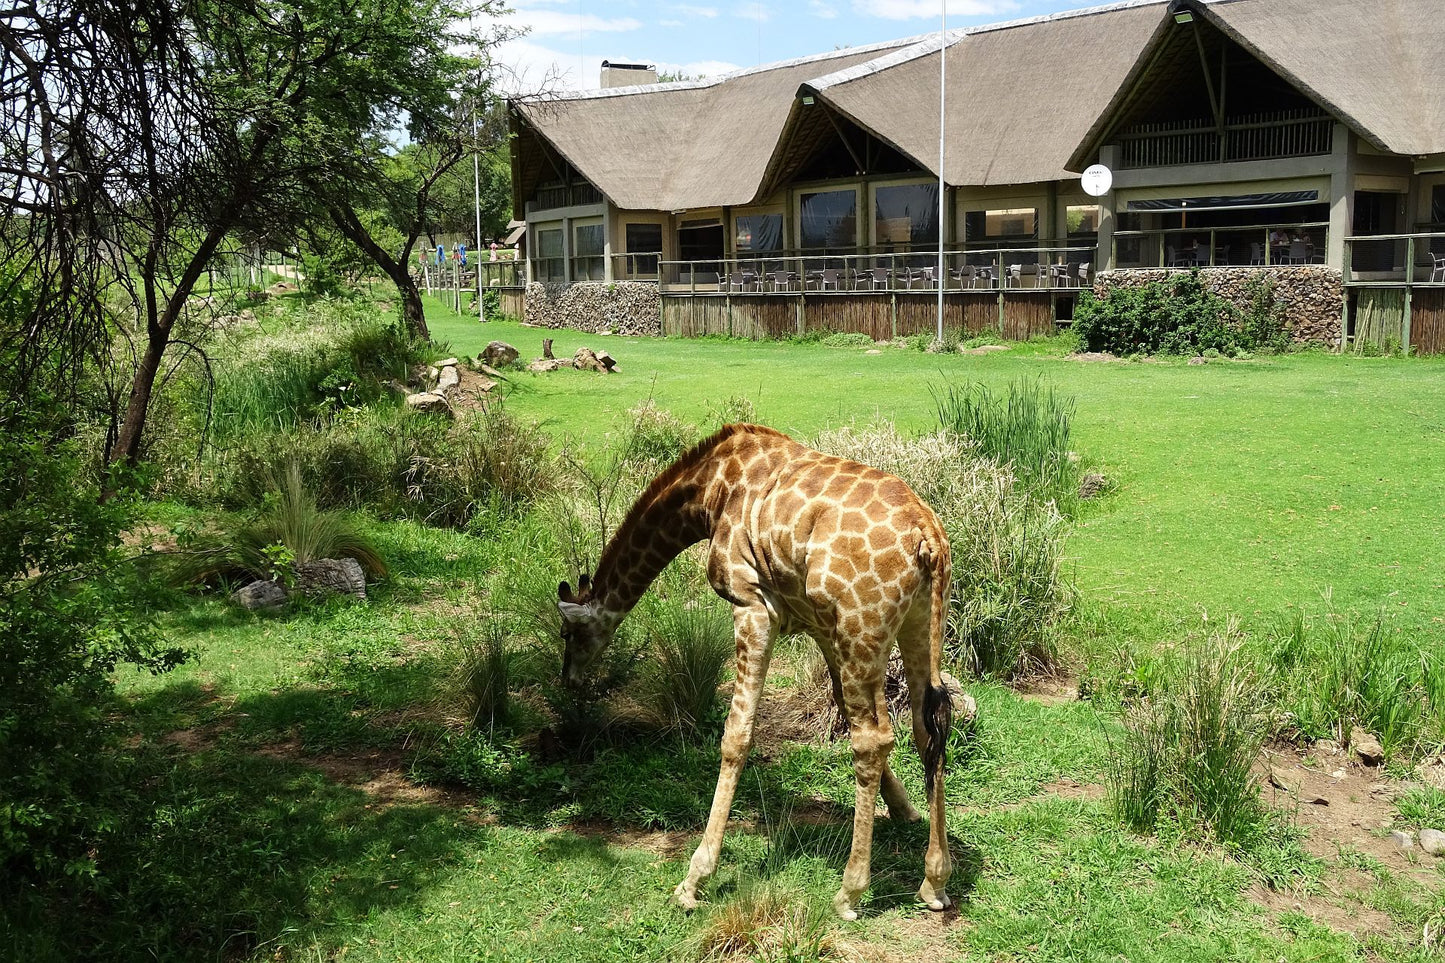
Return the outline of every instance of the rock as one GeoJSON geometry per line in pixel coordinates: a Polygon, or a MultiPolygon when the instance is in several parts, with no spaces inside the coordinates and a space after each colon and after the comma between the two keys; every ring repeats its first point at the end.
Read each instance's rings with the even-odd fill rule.
{"type": "Polygon", "coordinates": [[[487,393],[492,391],[497,387],[497,382],[487,377],[479,376],[475,386],[475,390],[481,393],[487,393]]]}
{"type": "Polygon", "coordinates": [[[578,349],[572,361],[573,366],[579,370],[589,370],[599,372],[606,372],[606,368],[592,349],[584,346],[578,349]]]}
{"type": "Polygon", "coordinates": [[[418,388],[423,388],[427,386],[429,366],[424,364],[413,364],[408,370],[408,385],[418,388]]]}
{"type": "Polygon", "coordinates": [[[528,367],[529,371],[540,373],[547,373],[554,372],[564,367],[572,367],[572,362],[569,360],[554,359],[538,359],[532,362],[528,367]]]}
{"type": "Polygon", "coordinates": [[[454,357],[443,360],[434,363],[434,367],[440,369],[444,369],[447,367],[456,367],[459,363],[458,359],[454,357]]]}
{"type": "Polygon", "coordinates": [[[273,580],[263,580],[250,583],[233,593],[232,599],[249,611],[275,610],[283,606],[287,600],[287,591],[281,583],[273,580]]]}
{"type": "Polygon", "coordinates": [[[488,344],[481,357],[483,362],[488,365],[504,367],[514,364],[520,356],[517,349],[509,344],[499,341],[493,341],[488,344]]]}
{"type": "Polygon", "coordinates": [[[1383,760],[1383,748],[1375,737],[1358,726],[1351,729],[1350,740],[1350,746],[1356,757],[1366,766],[1378,766],[1383,760]]]}
{"type": "Polygon", "coordinates": [[[460,378],[457,367],[453,365],[442,367],[434,392],[445,395],[460,384],[460,378]]]}
{"type": "Polygon", "coordinates": [[[1196,356],[1190,358],[1187,363],[1190,366],[1204,365],[1208,363],[1208,360],[1202,356],[1196,356]]]}
{"type": "Polygon", "coordinates": [[[1315,743],[1315,749],[1318,754],[1327,755],[1337,755],[1343,752],[1343,748],[1337,741],[1326,739],[1322,739],[1315,743]]]}
{"type": "Polygon", "coordinates": [[[870,349],[864,352],[867,355],[879,355],[883,352],[879,349],[870,349]]]}
{"type": "Polygon", "coordinates": [[[1445,856],[1445,832],[1429,828],[1421,830],[1419,834],[1419,843],[1422,850],[1432,856],[1445,856]]]}
{"type": "Polygon", "coordinates": [[[1414,846],[1414,835],[1407,831],[1398,830],[1394,830],[1389,833],[1390,838],[1400,850],[1411,850],[1414,846]]]}
{"type": "Polygon", "coordinates": [[[953,716],[956,723],[971,724],[976,720],[977,712],[976,702],[972,696],[965,692],[960,682],[947,672],[940,672],[940,679],[949,695],[953,710],[953,716]]]}
{"type": "Polygon", "coordinates": [[[604,350],[595,353],[597,358],[602,364],[608,373],[616,373],[619,371],[616,362],[608,352],[604,350]]]}
{"type": "Polygon", "coordinates": [[[419,412],[452,415],[451,405],[443,395],[430,392],[407,395],[406,404],[411,408],[419,412]]]}
{"type": "Polygon", "coordinates": [[[364,571],[359,563],[353,558],[324,559],[298,564],[296,568],[298,590],[310,598],[334,593],[352,596],[361,599],[366,599],[366,587],[364,571]]]}
{"type": "Polygon", "coordinates": [[[481,374],[494,379],[506,380],[506,376],[501,372],[490,365],[482,363],[477,366],[476,370],[481,374]]]}
{"type": "Polygon", "coordinates": [[[1101,473],[1087,473],[1081,479],[1079,484],[1078,497],[1084,500],[1092,499],[1104,491],[1107,487],[1107,478],[1101,473]]]}

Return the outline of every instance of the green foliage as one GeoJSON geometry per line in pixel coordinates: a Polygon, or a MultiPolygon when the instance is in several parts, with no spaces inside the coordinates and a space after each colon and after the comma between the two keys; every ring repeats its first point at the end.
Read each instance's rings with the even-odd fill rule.
{"type": "Polygon", "coordinates": [[[1404,755],[1445,745],[1445,666],[1439,653],[1406,636],[1389,630],[1382,618],[1364,619],[1349,615],[1330,615],[1312,620],[1298,612],[1275,628],[1264,643],[1264,660],[1276,680],[1277,699],[1299,733],[1310,740],[1328,738],[1347,743],[1352,726],[1360,726],[1377,735],[1387,756],[1404,755]]]}
{"type": "Polygon", "coordinates": [[[456,682],[460,705],[468,728],[490,733],[508,727],[512,715],[511,686],[514,680],[514,654],[507,648],[505,635],[500,625],[492,621],[479,628],[468,622],[458,628],[459,655],[456,682]]]}
{"type": "Polygon", "coordinates": [[[627,442],[623,457],[629,465],[646,474],[655,474],[673,463],[700,439],[697,427],[662,409],[650,399],[626,412],[629,420],[627,442]]]}
{"type": "Polygon", "coordinates": [[[160,673],[182,662],[182,651],[161,645],[135,607],[145,596],[120,554],[120,533],[130,520],[131,504],[121,496],[102,502],[79,445],[44,412],[52,409],[41,397],[32,397],[25,405],[6,401],[0,411],[0,877],[41,871],[82,877],[95,872],[88,852],[112,827],[115,789],[104,753],[111,739],[111,672],[122,663],[160,673]]]}
{"type": "Polygon", "coordinates": [[[1281,309],[1276,300],[1272,281],[1263,277],[1250,283],[1248,307],[1243,311],[1205,287],[1197,270],[1158,282],[1113,288],[1102,300],[1086,290],[1078,299],[1072,327],[1084,350],[1109,352],[1122,356],[1136,353],[1155,354],[1198,354],[1212,349],[1228,357],[1261,349],[1282,350],[1290,344],[1281,309]]]}
{"type": "Polygon", "coordinates": [[[726,676],[734,655],[734,636],[732,620],[727,608],[704,599],[671,599],[654,603],[643,619],[647,653],[631,691],[644,715],[661,729],[675,731],[686,737],[713,737],[720,731],[725,712],[718,690],[726,676]]]}
{"type": "Polygon", "coordinates": [[[860,332],[841,332],[831,334],[822,339],[821,343],[828,347],[862,347],[871,348],[875,346],[873,339],[867,334],[860,332]]]}
{"type": "Polygon", "coordinates": [[[1069,448],[1074,406],[1073,400],[1057,396],[1052,386],[1039,381],[1010,381],[1006,397],[995,396],[987,386],[979,383],[931,388],[941,429],[976,444],[979,453],[1009,467],[1017,479],[1041,502],[1051,502],[1064,512],[1071,510],[1077,497],[1079,467],[1069,448]]]}
{"type": "Polygon", "coordinates": [[[1267,820],[1252,767],[1271,726],[1262,710],[1266,703],[1264,687],[1240,652],[1240,642],[1225,632],[1191,644],[1158,693],[1125,709],[1123,720],[1124,735],[1111,741],[1109,787],[1111,805],[1125,824],[1138,831],[1151,831],[1166,822],[1189,834],[1199,834],[1225,842],[1244,843],[1256,837],[1267,820]]]}

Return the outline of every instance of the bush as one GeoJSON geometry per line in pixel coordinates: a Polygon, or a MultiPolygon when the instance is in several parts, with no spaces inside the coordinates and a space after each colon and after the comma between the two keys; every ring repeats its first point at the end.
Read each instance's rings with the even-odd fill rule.
{"type": "Polygon", "coordinates": [[[704,602],[679,599],[655,602],[643,620],[648,658],[631,690],[644,714],[660,729],[677,731],[686,737],[718,733],[726,713],[718,692],[735,655],[733,623],[726,607],[704,602]]]}
{"type": "Polygon", "coordinates": [[[813,442],[819,450],[863,462],[902,478],[939,516],[950,539],[952,554],[953,602],[949,617],[948,653],[951,659],[976,673],[1006,679],[1049,670],[1056,661],[1055,628],[1072,606],[1073,590],[1061,569],[1066,526],[1053,507],[1030,496],[1008,471],[956,433],[944,432],[915,439],[904,439],[891,424],[863,429],[844,428],[825,433],[813,442]]]}
{"type": "Polygon", "coordinates": [[[1271,726],[1262,709],[1266,703],[1264,687],[1240,654],[1240,643],[1227,632],[1189,646],[1175,670],[1152,699],[1139,701],[1124,711],[1124,737],[1111,742],[1108,788],[1113,809],[1126,824],[1138,831],[1152,831],[1165,821],[1185,832],[1241,844],[1256,837],[1268,818],[1252,768],[1271,726]]]}
{"type": "Polygon", "coordinates": [[[1205,287],[1197,270],[1159,282],[1112,289],[1102,300],[1086,290],[1079,297],[1072,326],[1084,350],[1109,352],[1122,356],[1133,354],[1196,354],[1211,349],[1231,358],[1242,351],[1281,350],[1289,344],[1282,311],[1274,297],[1273,281],[1260,278],[1251,283],[1249,308],[1244,312],[1205,287]]]}
{"type": "Polygon", "coordinates": [[[623,458],[641,471],[654,474],[671,464],[700,440],[698,428],[659,407],[650,398],[628,411],[628,434],[623,458]]]}
{"type": "Polygon", "coordinates": [[[460,654],[456,675],[456,689],[460,706],[468,728],[490,732],[508,726],[511,718],[511,687],[514,680],[513,653],[508,649],[502,627],[494,622],[475,632],[469,622],[458,628],[460,654]]]}
{"type": "Polygon", "coordinates": [[[55,408],[34,396],[24,403],[7,402],[0,409],[0,876],[13,879],[37,871],[83,877],[95,871],[90,852],[115,822],[111,815],[120,791],[112,769],[109,702],[114,668],[123,663],[160,673],[183,660],[182,651],[162,646],[133,607],[141,592],[119,554],[120,534],[129,522],[129,503],[121,496],[101,503],[98,485],[87,473],[81,448],[42,413],[55,408]]]}
{"type": "Polygon", "coordinates": [[[861,332],[838,332],[828,336],[821,342],[827,347],[862,347],[871,348],[875,347],[875,341],[868,335],[861,332]]]}

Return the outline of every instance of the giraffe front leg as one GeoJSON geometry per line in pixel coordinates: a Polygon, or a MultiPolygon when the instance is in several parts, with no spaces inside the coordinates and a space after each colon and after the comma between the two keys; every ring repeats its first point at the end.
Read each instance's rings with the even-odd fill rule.
{"type": "Polygon", "coordinates": [[[696,909],[698,888],[716,872],[724,833],[737,783],[751,744],[756,711],[770,659],[773,630],[765,609],[759,606],[755,608],[734,608],[734,619],[737,644],[737,673],[731,705],[722,740],[720,773],[703,839],[692,857],[687,877],[674,889],[674,896],[679,905],[688,910],[696,909]]]}

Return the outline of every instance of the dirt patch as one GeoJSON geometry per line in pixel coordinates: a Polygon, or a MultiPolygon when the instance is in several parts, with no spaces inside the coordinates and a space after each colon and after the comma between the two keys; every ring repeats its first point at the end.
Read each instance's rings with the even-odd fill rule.
{"type": "Polygon", "coordinates": [[[983,345],[971,348],[960,349],[959,353],[966,355],[983,355],[1010,350],[1009,346],[1005,345],[983,345]]]}
{"type": "Polygon", "coordinates": [[[399,750],[379,749],[347,754],[308,754],[297,740],[289,740],[264,746],[256,750],[258,755],[316,769],[333,782],[360,790],[373,799],[370,805],[384,807],[403,805],[432,805],[456,808],[470,808],[475,801],[467,794],[411,782],[405,775],[407,768],[405,755],[399,750]]]}
{"type": "Polygon", "coordinates": [[[1051,677],[1047,676],[1019,681],[1013,685],[1013,691],[1022,699],[1047,705],[1058,705],[1076,702],[1080,699],[1077,680],[1064,677],[1051,677]]]}
{"type": "Polygon", "coordinates": [[[1107,352],[1081,352],[1067,356],[1071,360],[1088,363],[1118,362],[1122,360],[1116,356],[1107,352]]]}
{"type": "Polygon", "coordinates": [[[696,830],[645,830],[627,829],[604,823],[575,823],[567,826],[562,830],[587,839],[600,839],[613,846],[640,849],[668,859],[675,859],[689,854],[696,845],[700,835],[696,830]]]}
{"type": "Polygon", "coordinates": [[[1363,904],[1363,894],[1370,884],[1363,881],[1360,886],[1336,893],[1337,903],[1324,895],[1304,894],[1271,890],[1260,884],[1254,884],[1244,894],[1268,911],[1273,916],[1289,913],[1303,914],[1318,924],[1339,932],[1344,932],[1359,937],[1371,935],[1387,935],[1397,931],[1398,927],[1386,913],[1363,904]]]}
{"type": "Polygon", "coordinates": [[[492,400],[503,387],[504,383],[473,370],[464,365],[457,365],[459,380],[458,386],[449,393],[448,399],[454,412],[460,414],[464,412],[479,412],[487,410],[492,400]]]}

